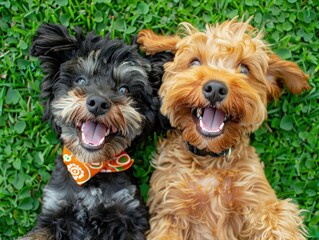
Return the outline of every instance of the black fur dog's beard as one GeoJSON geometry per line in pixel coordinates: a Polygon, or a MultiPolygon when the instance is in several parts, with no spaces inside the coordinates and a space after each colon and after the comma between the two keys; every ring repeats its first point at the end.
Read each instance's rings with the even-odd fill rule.
{"type": "MultiPolygon", "coordinates": [[[[91,33],[85,37],[79,29],[74,37],[69,35],[65,27],[51,24],[44,24],[38,29],[31,48],[31,55],[38,57],[41,61],[43,70],[46,74],[42,84],[42,97],[46,99],[44,118],[51,120],[64,145],[82,162],[98,162],[105,161],[129,147],[141,133],[146,133],[155,126],[159,107],[158,97],[154,96],[163,70],[162,63],[171,59],[164,54],[151,60],[141,57],[137,52],[136,47],[125,45],[122,41],[99,37],[91,33]]],[[[132,182],[130,170],[114,173],[99,173],[81,186],[76,183],[68,171],[60,155],[56,160],[56,165],[49,182],[44,191],[42,212],[39,216],[36,227],[22,239],[65,239],[80,240],[89,239],[132,240],[145,239],[144,234],[148,227],[147,209],[141,201],[136,187],[132,182]]]]}

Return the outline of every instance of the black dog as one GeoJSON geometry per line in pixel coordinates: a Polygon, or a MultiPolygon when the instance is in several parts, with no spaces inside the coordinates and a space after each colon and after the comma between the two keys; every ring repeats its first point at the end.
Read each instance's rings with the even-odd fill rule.
{"type": "Polygon", "coordinates": [[[69,35],[66,28],[58,25],[44,24],[38,29],[31,48],[31,55],[38,57],[41,61],[43,70],[46,74],[42,84],[42,97],[46,99],[44,118],[51,120],[64,145],[63,157],[56,158],[56,166],[49,182],[44,191],[42,212],[39,216],[36,228],[22,239],[70,239],[74,240],[95,239],[133,240],[144,239],[144,232],[149,228],[147,210],[140,199],[138,191],[131,178],[130,170],[123,171],[131,166],[133,160],[124,152],[140,134],[155,128],[159,105],[159,101],[156,94],[163,71],[163,63],[171,58],[164,53],[157,58],[147,59],[138,54],[137,47],[125,45],[121,40],[111,40],[107,37],[103,38],[90,33],[85,37],[80,29],[76,30],[75,36],[69,35]]]}

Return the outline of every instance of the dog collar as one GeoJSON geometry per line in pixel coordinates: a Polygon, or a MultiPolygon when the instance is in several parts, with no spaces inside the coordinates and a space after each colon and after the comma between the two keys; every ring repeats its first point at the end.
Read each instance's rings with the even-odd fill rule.
{"type": "Polygon", "coordinates": [[[187,146],[189,151],[190,151],[194,154],[200,156],[205,156],[218,157],[222,157],[222,156],[226,158],[227,160],[231,153],[231,148],[225,150],[220,153],[210,152],[200,149],[192,145],[188,142],[187,141],[187,146]]]}
{"type": "Polygon", "coordinates": [[[113,159],[104,161],[99,163],[84,163],[79,160],[64,146],[62,155],[64,164],[66,165],[69,172],[78,185],[82,185],[89,180],[94,176],[99,173],[103,173],[118,172],[124,171],[130,168],[134,161],[128,154],[124,151],[114,157],[113,159]]]}

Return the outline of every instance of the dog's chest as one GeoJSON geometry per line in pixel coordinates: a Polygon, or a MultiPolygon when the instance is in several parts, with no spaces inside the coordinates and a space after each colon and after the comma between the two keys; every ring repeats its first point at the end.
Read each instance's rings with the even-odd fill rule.
{"type": "Polygon", "coordinates": [[[86,208],[86,209],[90,210],[94,208],[103,201],[103,192],[101,188],[93,187],[95,188],[90,188],[84,189],[84,188],[77,194],[80,202],[79,204],[86,208]]]}
{"type": "Polygon", "coordinates": [[[58,211],[64,206],[68,206],[72,201],[73,206],[84,207],[89,210],[93,208],[99,204],[103,201],[103,193],[101,188],[80,188],[80,191],[74,192],[70,189],[67,188],[58,190],[51,187],[50,185],[45,188],[45,193],[44,204],[43,206],[45,211],[58,211]]]}
{"type": "Polygon", "coordinates": [[[208,174],[194,174],[195,178],[189,184],[189,188],[193,191],[193,195],[196,200],[200,205],[210,207],[213,202],[218,202],[224,206],[232,206],[233,195],[232,190],[233,181],[232,174],[221,171],[217,171],[215,172],[211,172],[208,174]]]}

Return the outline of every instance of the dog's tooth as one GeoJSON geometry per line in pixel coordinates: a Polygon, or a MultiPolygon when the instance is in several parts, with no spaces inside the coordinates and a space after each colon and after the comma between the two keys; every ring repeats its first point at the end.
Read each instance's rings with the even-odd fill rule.
{"type": "Polygon", "coordinates": [[[196,113],[197,118],[201,120],[202,119],[203,109],[201,108],[197,108],[196,113]]]}
{"type": "Polygon", "coordinates": [[[105,138],[103,138],[99,141],[98,145],[101,145],[103,142],[105,138]]]}
{"type": "Polygon", "coordinates": [[[201,121],[199,121],[200,127],[202,129],[204,129],[203,122],[201,121]]]}
{"type": "Polygon", "coordinates": [[[82,132],[81,136],[82,134],[82,141],[86,144],[91,145],[93,144],[88,143],[86,140],[84,133],[82,132]]]}
{"type": "Polygon", "coordinates": [[[220,125],[219,130],[222,130],[224,127],[224,122],[220,125]]]}
{"type": "Polygon", "coordinates": [[[110,127],[105,134],[105,136],[108,136],[110,133],[110,127]]]}

